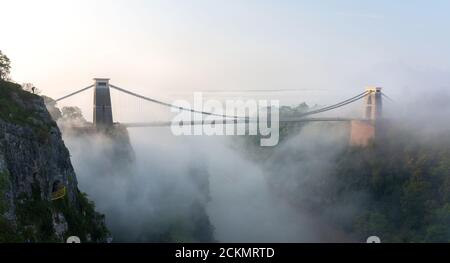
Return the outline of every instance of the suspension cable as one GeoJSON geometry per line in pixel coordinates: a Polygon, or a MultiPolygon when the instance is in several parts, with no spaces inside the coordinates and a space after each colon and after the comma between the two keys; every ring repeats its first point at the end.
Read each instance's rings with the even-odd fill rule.
{"type": "Polygon", "coordinates": [[[394,100],[384,93],[382,93],[383,98],[384,97],[391,102],[395,102],[395,100],[394,100]]]}
{"type": "Polygon", "coordinates": [[[357,101],[363,98],[371,93],[370,91],[366,91],[353,97],[343,101],[336,104],[332,105],[322,108],[304,113],[305,114],[301,114],[301,116],[306,116],[320,113],[336,109],[347,105],[357,101]]]}
{"type": "MultiPolygon", "coordinates": [[[[224,118],[241,119],[249,119],[249,117],[244,117],[233,115],[217,114],[209,112],[201,111],[182,107],[147,97],[121,88],[111,84],[109,84],[110,87],[117,90],[138,98],[152,102],[161,105],[168,107],[174,108],[179,110],[188,111],[193,113],[197,113],[205,115],[216,116],[224,118]]],[[[366,91],[353,97],[338,103],[302,114],[298,115],[301,117],[320,113],[336,109],[345,106],[361,99],[365,97],[371,93],[371,91],[366,91]]],[[[80,93],[85,91],[95,86],[96,85],[91,85],[87,87],[67,95],[55,100],[57,102],[63,100],[80,93]]],[[[387,94],[382,93],[382,95],[391,101],[394,101],[386,95],[387,94]]]]}
{"type": "Polygon", "coordinates": [[[147,97],[138,94],[121,88],[111,84],[109,86],[117,90],[136,97],[161,105],[168,107],[174,108],[179,110],[188,111],[193,113],[197,113],[205,115],[216,116],[225,118],[240,119],[248,119],[248,117],[235,116],[234,114],[233,116],[222,114],[217,114],[209,112],[200,111],[192,109],[176,106],[172,104],[164,102],[147,97]]]}
{"type": "Polygon", "coordinates": [[[316,111],[306,113],[306,115],[318,114],[319,113],[330,111],[335,109],[340,108],[347,105],[357,101],[368,95],[366,93],[366,95],[358,97],[341,104],[331,107],[323,109],[320,109],[316,111]]]}
{"type": "Polygon", "coordinates": [[[55,100],[55,102],[57,102],[65,99],[80,93],[85,91],[95,86],[96,85],[91,85],[87,87],[77,91],[65,96],[55,100]]]}

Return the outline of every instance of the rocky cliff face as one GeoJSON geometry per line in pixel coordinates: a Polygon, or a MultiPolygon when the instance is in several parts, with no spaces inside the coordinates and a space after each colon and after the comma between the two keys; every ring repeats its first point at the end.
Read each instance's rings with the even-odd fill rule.
{"type": "Polygon", "coordinates": [[[19,85],[7,82],[0,81],[0,242],[62,242],[69,236],[74,235],[78,236],[84,241],[99,242],[106,241],[108,235],[103,216],[95,212],[93,204],[87,200],[86,196],[78,190],[76,176],[70,160],[70,155],[62,139],[60,131],[48,112],[42,98],[21,90],[19,85]]]}

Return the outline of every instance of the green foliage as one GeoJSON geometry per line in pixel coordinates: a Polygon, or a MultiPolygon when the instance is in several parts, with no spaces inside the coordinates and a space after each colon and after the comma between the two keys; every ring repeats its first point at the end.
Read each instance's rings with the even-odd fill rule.
{"type": "Polygon", "coordinates": [[[10,182],[9,173],[6,171],[0,171],[0,217],[8,210],[8,206],[5,200],[5,196],[10,186],[10,182]]]}
{"type": "Polygon", "coordinates": [[[6,121],[19,124],[23,124],[27,123],[27,120],[30,114],[27,110],[16,102],[13,97],[15,93],[16,94],[20,93],[20,85],[15,84],[10,82],[0,82],[0,108],[1,106],[0,114],[0,118],[6,121]]]}
{"type": "MultiPolygon", "coordinates": [[[[450,242],[450,132],[430,136],[420,134],[409,128],[404,128],[391,124],[381,129],[382,133],[368,147],[346,147],[326,163],[331,167],[326,171],[325,180],[309,181],[301,176],[303,166],[298,166],[300,184],[294,176],[287,179],[291,185],[297,184],[302,197],[310,192],[313,197],[296,199],[290,192],[289,196],[294,204],[326,216],[328,220],[338,225],[352,237],[361,242],[373,235],[380,236],[383,242],[450,242]],[[305,190],[303,181],[310,183],[305,190]],[[341,210],[348,207],[352,211],[341,210]]],[[[302,154],[318,154],[317,159],[321,160],[321,149],[306,153],[301,150],[283,155],[282,159],[271,159],[272,149],[260,149],[258,139],[246,137],[245,155],[269,166],[280,165],[273,162],[281,160],[289,166],[294,162],[302,162],[302,154]]],[[[286,124],[280,126],[280,140],[289,143],[288,139],[299,134],[303,126],[286,124]]],[[[284,108],[282,112],[289,115],[295,110],[284,108]]]]}
{"type": "Polygon", "coordinates": [[[425,228],[425,242],[444,243],[450,243],[450,203],[448,203],[439,208],[434,210],[432,215],[430,219],[432,223],[425,228]]]}
{"type": "Polygon", "coordinates": [[[8,171],[0,171],[0,243],[7,242],[17,242],[19,241],[15,233],[13,225],[7,220],[3,217],[9,208],[8,204],[5,200],[6,193],[9,189],[10,185],[10,180],[8,171]]]}
{"type": "MultiPolygon", "coordinates": [[[[380,236],[384,242],[450,242],[450,148],[450,141],[448,135],[432,138],[424,138],[412,135],[410,131],[392,128],[386,133],[389,135],[367,148],[351,148],[341,155],[336,165],[336,176],[341,183],[337,187],[339,192],[364,191],[370,195],[370,199],[364,204],[364,208],[354,220],[352,231],[363,240],[369,236],[374,235],[380,236]]],[[[338,195],[335,202],[340,202],[338,195]]]]}
{"type": "Polygon", "coordinates": [[[279,110],[280,114],[280,116],[285,117],[297,117],[306,112],[309,110],[309,106],[305,103],[304,102],[294,107],[285,106],[281,106],[279,110]]]}
{"type": "Polygon", "coordinates": [[[77,204],[75,207],[69,203],[69,200],[67,195],[62,199],[54,201],[53,203],[55,211],[60,212],[63,214],[68,224],[68,230],[65,237],[73,236],[74,235],[79,237],[84,242],[99,242],[104,241],[109,234],[109,232],[104,224],[104,215],[99,214],[95,211],[95,207],[94,203],[89,201],[86,194],[77,191],[77,204]],[[90,241],[88,238],[88,233],[90,236],[90,241]]]}
{"type": "Polygon", "coordinates": [[[85,194],[78,192],[77,197],[77,205],[71,205],[67,195],[62,199],[55,201],[47,201],[41,197],[41,191],[38,184],[34,183],[32,187],[32,196],[22,195],[19,199],[16,210],[18,226],[16,232],[5,222],[0,221],[0,228],[4,228],[8,235],[7,239],[17,242],[61,242],[56,236],[53,226],[53,215],[59,213],[63,214],[68,226],[68,230],[65,234],[64,239],[70,236],[79,236],[83,242],[87,242],[89,233],[91,242],[100,242],[105,240],[109,233],[104,224],[104,216],[96,213],[94,204],[87,199],[85,194]]]}
{"type": "Polygon", "coordinates": [[[0,52],[0,81],[3,80],[8,80],[10,71],[10,61],[8,57],[2,53],[1,49],[0,52]]]}
{"type": "Polygon", "coordinates": [[[49,136],[52,127],[56,126],[56,123],[52,122],[45,123],[38,120],[42,120],[42,118],[36,110],[34,104],[36,100],[40,100],[38,96],[22,90],[21,86],[12,82],[0,81],[0,119],[1,119],[7,122],[31,128],[42,143],[46,142],[49,136]]]}
{"type": "Polygon", "coordinates": [[[14,227],[11,223],[1,216],[0,217],[0,243],[15,243],[22,242],[22,239],[17,235],[14,227]]]}
{"type": "Polygon", "coordinates": [[[73,120],[78,120],[83,122],[87,122],[86,121],[83,116],[82,113],[81,109],[78,107],[63,107],[61,111],[62,111],[62,116],[64,119],[73,120]]]}
{"type": "Polygon", "coordinates": [[[38,184],[35,182],[32,186],[32,192],[31,196],[24,195],[20,196],[16,206],[16,212],[18,224],[18,233],[24,242],[56,242],[57,240],[54,234],[52,215],[52,205],[50,201],[43,200],[41,197],[41,190],[38,184]]]}

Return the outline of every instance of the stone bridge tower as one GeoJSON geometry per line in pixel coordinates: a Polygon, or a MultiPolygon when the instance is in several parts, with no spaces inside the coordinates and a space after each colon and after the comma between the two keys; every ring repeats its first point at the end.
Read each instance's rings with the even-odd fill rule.
{"type": "Polygon", "coordinates": [[[382,117],[382,106],[383,108],[382,99],[382,88],[378,87],[373,87],[375,88],[369,88],[365,91],[369,92],[369,95],[365,97],[364,108],[365,112],[364,113],[364,117],[366,120],[370,120],[374,122],[382,117]]]}
{"type": "Polygon", "coordinates": [[[378,87],[369,87],[367,89],[368,95],[364,99],[364,105],[363,120],[355,120],[351,121],[350,144],[354,146],[366,146],[377,137],[377,128],[379,121],[382,117],[382,109],[383,105],[382,100],[382,88],[378,87]]]}
{"type": "Polygon", "coordinates": [[[93,118],[94,124],[97,128],[107,128],[113,126],[113,120],[111,100],[110,94],[109,79],[97,78],[93,80],[95,80],[94,98],[93,118]]]}

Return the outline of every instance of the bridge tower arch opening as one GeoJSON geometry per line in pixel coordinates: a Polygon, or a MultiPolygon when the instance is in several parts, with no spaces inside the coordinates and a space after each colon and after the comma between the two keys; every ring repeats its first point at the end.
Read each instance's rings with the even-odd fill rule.
{"type": "Polygon", "coordinates": [[[103,78],[95,78],[94,93],[93,119],[94,125],[98,128],[107,128],[113,126],[113,118],[110,91],[109,79],[103,78]]]}

